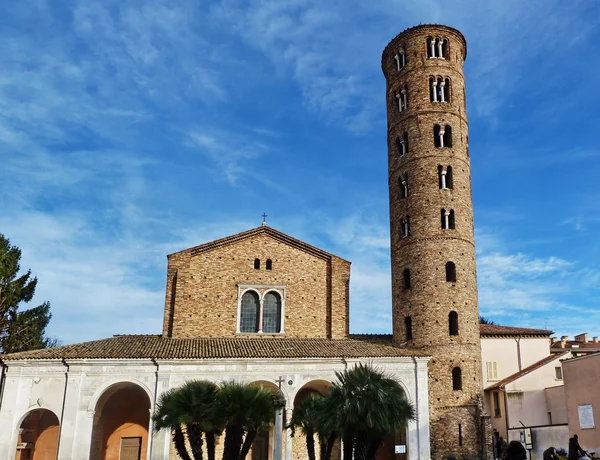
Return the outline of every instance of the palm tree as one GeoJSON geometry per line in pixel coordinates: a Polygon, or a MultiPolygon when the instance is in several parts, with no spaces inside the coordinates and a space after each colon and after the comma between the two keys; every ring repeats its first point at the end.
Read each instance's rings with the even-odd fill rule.
{"type": "Polygon", "coordinates": [[[414,419],[415,412],[413,407],[407,400],[402,390],[396,381],[368,365],[358,364],[353,369],[336,373],[338,381],[334,385],[327,396],[329,409],[338,408],[335,413],[329,412],[342,435],[344,446],[344,458],[354,458],[358,460],[374,460],[378,449],[383,443],[386,436],[405,426],[408,420],[414,419]]]}
{"type": "Polygon", "coordinates": [[[154,427],[157,431],[164,429],[170,429],[173,434],[173,442],[178,455],[183,460],[192,460],[187,450],[185,443],[185,437],[182,430],[182,412],[180,409],[178,395],[178,389],[171,389],[161,395],[156,408],[152,416],[154,427]]]}
{"type": "Polygon", "coordinates": [[[209,460],[215,460],[215,435],[220,433],[220,425],[224,423],[217,410],[217,401],[219,393],[219,389],[216,384],[206,381],[189,381],[179,388],[168,392],[163,395],[153,416],[156,430],[167,428],[174,430],[174,442],[179,456],[185,460],[191,460],[185,445],[184,427],[194,460],[202,460],[204,440],[206,437],[206,445],[209,460]]]}
{"type": "Polygon", "coordinates": [[[224,419],[225,437],[224,445],[223,460],[241,460],[245,459],[258,432],[269,427],[273,423],[275,416],[277,393],[257,386],[230,381],[223,383],[219,395],[217,409],[224,419]]]}
{"type": "Polygon", "coordinates": [[[311,393],[294,409],[290,423],[288,427],[292,429],[292,437],[295,433],[295,431],[298,427],[305,436],[308,456],[309,460],[316,460],[315,452],[314,435],[319,432],[316,426],[318,414],[317,413],[320,408],[318,406],[323,397],[318,393],[311,393]]]}

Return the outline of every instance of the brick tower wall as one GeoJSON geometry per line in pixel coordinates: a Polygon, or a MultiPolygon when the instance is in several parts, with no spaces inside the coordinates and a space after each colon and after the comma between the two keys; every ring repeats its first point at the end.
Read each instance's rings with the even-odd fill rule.
{"type": "Polygon", "coordinates": [[[419,349],[432,356],[429,366],[432,458],[439,459],[452,452],[466,458],[476,458],[483,454],[485,445],[480,408],[482,389],[481,364],[470,169],[463,62],[466,57],[466,42],[460,31],[441,25],[423,25],[406,30],[393,39],[383,52],[382,66],[385,77],[388,125],[388,149],[393,310],[393,332],[395,341],[419,349]],[[430,81],[432,77],[450,80],[449,102],[431,102],[430,81]],[[452,127],[452,147],[436,147],[434,141],[435,124],[452,127]],[[428,57],[428,38],[447,40],[446,57],[428,57]],[[440,189],[438,166],[452,166],[452,188],[440,189]],[[441,209],[454,210],[455,229],[442,229],[441,209]],[[456,282],[446,282],[446,264],[453,261],[456,268],[456,282]],[[461,390],[453,389],[453,368],[461,368],[461,390]],[[450,335],[450,312],[457,314],[458,335],[450,335]],[[400,112],[397,96],[404,88],[407,98],[406,105],[400,112]],[[403,220],[408,216],[410,235],[403,236],[403,220]],[[403,154],[397,140],[404,138],[408,151],[403,154]],[[401,177],[406,179],[408,192],[404,197],[402,193],[401,177]],[[404,52],[404,65],[399,71],[396,56],[400,56],[404,52]],[[405,287],[405,269],[410,270],[410,287],[405,287]],[[405,323],[410,318],[410,329],[405,323]]]}

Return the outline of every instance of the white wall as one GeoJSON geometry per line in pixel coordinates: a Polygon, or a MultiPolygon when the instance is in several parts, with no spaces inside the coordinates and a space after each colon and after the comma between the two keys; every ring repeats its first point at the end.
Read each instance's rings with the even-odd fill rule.
{"type": "MultiPolygon", "coordinates": [[[[152,411],[158,397],[165,391],[179,386],[189,379],[205,379],[219,382],[226,380],[276,382],[281,375],[284,379],[281,388],[286,400],[287,409],[292,410],[294,398],[300,389],[309,382],[317,380],[335,381],[335,372],[352,366],[360,360],[349,359],[345,362],[339,359],[255,360],[140,360],[84,360],[12,361],[8,363],[4,394],[0,409],[0,459],[14,460],[18,429],[25,415],[32,409],[45,408],[55,412],[61,424],[58,460],[88,460],[90,450],[94,413],[98,399],[114,383],[133,382],[148,394],[152,411]]],[[[411,459],[430,459],[429,407],[427,368],[428,358],[392,358],[368,359],[371,364],[389,374],[399,382],[418,413],[416,419],[408,423],[407,450],[411,459]]],[[[148,450],[148,460],[165,460],[169,458],[170,437],[167,431],[154,432],[150,426],[152,434],[148,450]]],[[[291,460],[291,448],[286,450],[285,460],[291,460]]],[[[293,440],[289,436],[286,443],[290,447],[293,440]]]]}
{"type": "Polygon", "coordinates": [[[560,359],[565,359],[563,355],[559,360],[558,356],[554,360],[506,385],[505,389],[507,398],[507,407],[509,428],[517,428],[523,425],[527,426],[548,425],[550,422],[548,414],[549,410],[547,405],[545,388],[552,387],[561,384],[562,380],[556,380],[555,367],[561,367],[560,359]]]}
{"type": "Polygon", "coordinates": [[[548,338],[543,337],[539,338],[535,337],[534,338],[524,337],[518,342],[518,337],[485,337],[481,337],[482,367],[483,384],[484,388],[488,387],[496,382],[505,378],[541,360],[550,354],[550,343],[548,338]],[[498,379],[492,380],[488,380],[487,369],[487,362],[496,362],[498,371],[498,379]],[[521,358],[521,369],[519,369],[519,355],[518,351],[519,347],[521,358]]]}

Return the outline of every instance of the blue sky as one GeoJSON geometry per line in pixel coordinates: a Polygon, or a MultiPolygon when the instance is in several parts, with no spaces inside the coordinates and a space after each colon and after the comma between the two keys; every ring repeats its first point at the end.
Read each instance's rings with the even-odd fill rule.
{"type": "Polygon", "coordinates": [[[382,49],[401,30],[420,23],[443,23],[460,29],[469,41],[466,73],[481,314],[502,324],[553,329],[559,336],[585,332],[600,336],[600,214],[598,116],[600,57],[600,3],[595,0],[405,1],[234,0],[210,1],[122,0],[33,0],[0,4],[0,231],[23,250],[22,268],[30,268],[40,278],[35,301],[51,300],[54,317],[48,331],[66,343],[106,337],[116,333],[160,333],[166,275],[166,254],[258,226],[265,211],[271,226],[352,261],[351,298],[351,332],[390,332],[391,326],[385,102],[380,60],[382,49]]]}

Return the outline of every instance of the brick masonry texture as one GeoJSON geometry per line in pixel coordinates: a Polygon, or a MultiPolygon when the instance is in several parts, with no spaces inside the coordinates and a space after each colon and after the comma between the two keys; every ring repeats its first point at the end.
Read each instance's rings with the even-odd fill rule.
{"type": "Polygon", "coordinates": [[[386,93],[388,124],[388,151],[394,340],[429,354],[433,357],[429,364],[432,458],[439,459],[450,452],[458,453],[464,458],[480,456],[484,451],[485,422],[481,410],[482,387],[471,182],[463,64],[466,54],[466,43],[461,33],[454,29],[439,25],[423,25],[406,30],[393,39],[383,52],[382,67],[387,82],[386,93]],[[430,77],[450,78],[450,101],[445,103],[431,103],[429,87],[430,77]],[[448,59],[427,58],[427,41],[428,37],[448,39],[448,59]],[[435,148],[433,128],[436,124],[452,127],[452,147],[435,148]],[[453,189],[440,189],[437,170],[439,166],[452,166],[453,189]],[[455,210],[455,229],[441,229],[441,209],[455,210]],[[462,370],[462,389],[453,391],[452,370],[455,366],[462,370]],[[449,316],[452,311],[458,314],[458,335],[449,335],[449,316]],[[445,267],[450,260],[456,264],[456,282],[447,282],[445,267]],[[406,133],[408,137],[408,152],[402,156],[398,150],[396,140],[406,133]],[[396,95],[403,89],[407,90],[407,107],[399,113],[396,95]],[[398,71],[394,57],[401,48],[406,52],[406,65],[398,71]],[[410,237],[401,237],[402,218],[410,217],[410,237]],[[400,193],[400,177],[408,177],[408,196],[403,198],[400,193]],[[403,272],[410,269],[411,287],[405,290],[403,272]],[[408,340],[405,323],[407,317],[411,317],[412,339],[408,340]]]}
{"type": "Polygon", "coordinates": [[[231,237],[207,245],[179,252],[169,256],[163,335],[171,337],[257,337],[257,334],[236,334],[238,309],[238,285],[248,285],[259,286],[258,291],[263,292],[270,287],[285,287],[285,292],[283,320],[284,334],[263,334],[267,336],[280,336],[302,338],[347,338],[349,330],[348,315],[349,309],[348,288],[350,273],[350,263],[342,259],[295,240],[266,226],[245,233],[243,237],[231,237]],[[254,261],[257,257],[261,261],[260,269],[254,269],[254,261]],[[272,270],[266,270],[266,259],[272,259],[272,270]]]}

